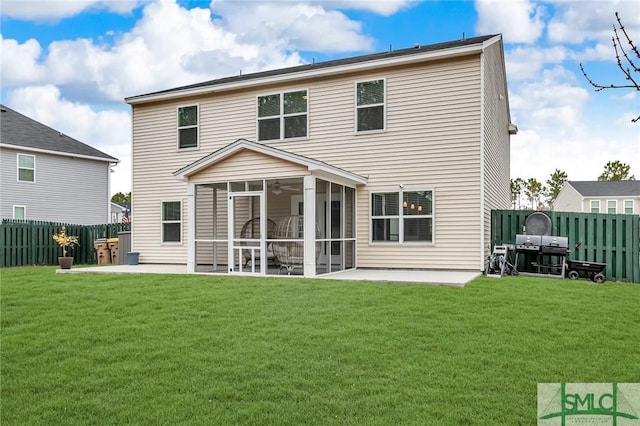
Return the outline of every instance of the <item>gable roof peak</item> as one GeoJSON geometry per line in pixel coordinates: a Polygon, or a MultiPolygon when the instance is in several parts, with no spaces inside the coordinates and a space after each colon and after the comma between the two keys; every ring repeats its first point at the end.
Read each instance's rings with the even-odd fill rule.
{"type": "Polygon", "coordinates": [[[115,163],[119,162],[118,159],[82,142],[77,140],[20,113],[0,103],[1,118],[0,123],[0,145],[4,147],[69,156],[88,158],[115,163]]]}

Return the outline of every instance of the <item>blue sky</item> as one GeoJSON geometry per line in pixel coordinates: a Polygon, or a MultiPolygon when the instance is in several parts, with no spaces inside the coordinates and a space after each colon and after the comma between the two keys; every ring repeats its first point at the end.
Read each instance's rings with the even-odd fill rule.
{"type": "Polygon", "coordinates": [[[631,119],[640,115],[640,93],[632,89],[595,92],[581,75],[578,64],[582,61],[592,78],[603,83],[626,83],[615,63],[611,39],[616,10],[620,13],[631,38],[640,44],[640,1],[501,0],[449,1],[377,0],[252,1],[248,0],[182,1],[170,0],[80,0],[0,0],[2,60],[0,97],[3,104],[121,159],[113,174],[112,191],[130,191],[131,146],[130,109],[122,100],[126,97],[220,77],[294,65],[387,50],[390,44],[397,48],[448,41],[478,35],[503,33],[512,120],[519,128],[519,134],[512,138],[511,176],[545,181],[556,168],[567,172],[570,180],[595,180],[609,160],[619,160],[631,165],[631,172],[640,180],[640,123],[632,124],[631,119]]]}

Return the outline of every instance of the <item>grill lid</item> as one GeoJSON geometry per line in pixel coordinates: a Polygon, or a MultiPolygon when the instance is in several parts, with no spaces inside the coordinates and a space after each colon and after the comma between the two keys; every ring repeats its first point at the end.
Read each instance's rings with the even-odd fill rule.
{"type": "Polygon", "coordinates": [[[550,217],[542,212],[534,212],[527,217],[524,224],[525,228],[524,232],[528,235],[551,235],[553,230],[553,225],[550,217]]]}

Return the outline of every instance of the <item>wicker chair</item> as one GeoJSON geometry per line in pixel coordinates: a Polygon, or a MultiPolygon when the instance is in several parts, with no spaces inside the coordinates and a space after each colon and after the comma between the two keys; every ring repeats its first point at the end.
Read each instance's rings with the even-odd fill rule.
{"type": "MultiPolygon", "coordinates": [[[[304,240],[304,234],[303,229],[304,221],[304,216],[294,215],[285,217],[279,220],[274,230],[273,235],[272,250],[280,270],[286,269],[289,276],[295,268],[302,268],[304,264],[304,241],[282,241],[287,239],[304,240]]],[[[316,260],[319,256],[320,252],[320,245],[316,244],[316,260]]],[[[316,225],[316,238],[320,238],[320,230],[316,225]]]]}
{"type": "MultiPolygon", "coordinates": [[[[259,218],[253,218],[244,223],[240,233],[240,238],[254,238],[259,239],[260,235],[260,223],[259,218]]],[[[267,239],[273,238],[273,234],[276,224],[273,220],[267,218],[267,239]]],[[[267,251],[266,255],[268,263],[269,262],[275,263],[275,259],[271,244],[267,244],[267,251]]],[[[245,267],[252,261],[250,251],[243,250],[243,256],[245,261],[244,265],[245,267]]],[[[256,247],[259,246],[259,241],[254,242],[241,242],[240,245],[256,247]]],[[[254,260],[260,260],[259,256],[254,260]]]]}

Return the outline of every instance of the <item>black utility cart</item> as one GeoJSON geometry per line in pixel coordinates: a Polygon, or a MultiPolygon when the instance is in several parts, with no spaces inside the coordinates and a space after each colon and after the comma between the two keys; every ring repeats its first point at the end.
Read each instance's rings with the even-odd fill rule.
{"type": "MultiPolygon", "coordinates": [[[[567,276],[571,279],[575,280],[583,276],[587,277],[597,283],[603,283],[606,279],[604,272],[607,263],[592,262],[579,260],[567,260],[566,264],[567,276]]],[[[575,245],[574,253],[581,244],[580,242],[575,245]]]]}

